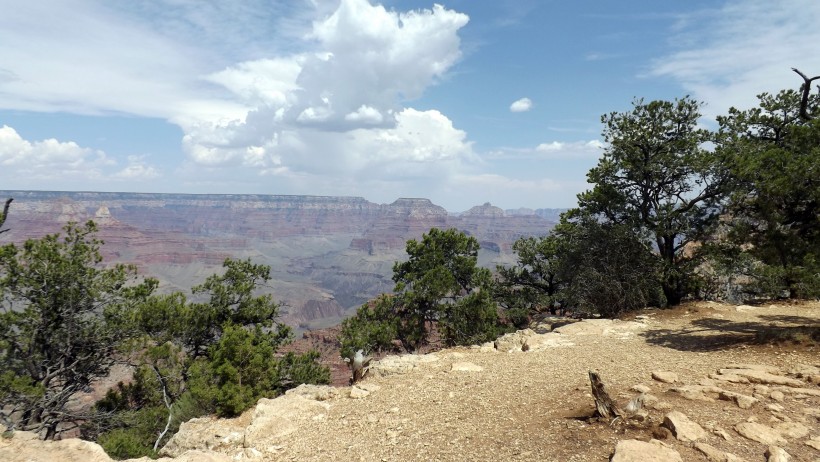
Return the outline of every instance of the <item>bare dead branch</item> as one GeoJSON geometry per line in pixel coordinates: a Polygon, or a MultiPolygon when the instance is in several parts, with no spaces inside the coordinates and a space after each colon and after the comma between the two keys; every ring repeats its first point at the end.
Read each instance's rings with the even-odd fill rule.
{"type": "Polygon", "coordinates": [[[614,419],[620,417],[622,417],[623,413],[609,395],[606,390],[604,384],[599,375],[593,371],[588,372],[590,378],[592,393],[594,398],[597,416],[607,419],[614,419]]]}
{"type": "Polygon", "coordinates": [[[815,80],[820,79],[820,75],[810,78],[796,68],[791,69],[800,76],[804,81],[804,82],[801,86],[802,95],[800,109],[800,117],[805,120],[810,120],[814,117],[808,113],[808,100],[810,95],[811,87],[811,82],[815,80]]]}
{"type": "MultiPolygon", "coordinates": [[[[8,216],[8,212],[10,207],[11,202],[15,199],[11,198],[10,198],[6,200],[3,210],[2,214],[0,214],[0,228],[1,228],[5,221],[8,216]]],[[[8,229],[3,230],[1,229],[0,230],[0,234],[8,231],[8,229]]]]}

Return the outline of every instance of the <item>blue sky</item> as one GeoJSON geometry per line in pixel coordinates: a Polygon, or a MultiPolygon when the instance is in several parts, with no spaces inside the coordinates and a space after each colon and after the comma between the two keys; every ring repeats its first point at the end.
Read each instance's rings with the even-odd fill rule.
{"type": "Polygon", "coordinates": [[[605,148],[600,137],[602,113],[627,110],[634,98],[671,99],[689,94],[705,103],[703,125],[708,126],[731,106],[754,107],[757,93],[800,86],[791,66],[813,75],[820,72],[820,3],[815,0],[749,0],[668,2],[636,1],[456,0],[439,5],[423,1],[313,0],[266,1],[148,0],[137,2],[0,0],[0,189],[77,190],[156,192],[351,195],[386,204],[400,197],[426,197],[454,212],[487,202],[506,208],[569,207],[586,187],[585,175],[605,148]]]}

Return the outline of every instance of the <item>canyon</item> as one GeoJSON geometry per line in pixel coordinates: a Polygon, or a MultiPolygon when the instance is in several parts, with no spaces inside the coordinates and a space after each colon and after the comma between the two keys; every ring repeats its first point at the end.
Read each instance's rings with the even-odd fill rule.
{"type": "Polygon", "coordinates": [[[488,268],[515,263],[512,245],[519,237],[546,235],[557,222],[563,209],[526,209],[504,210],[486,203],[460,213],[451,213],[425,198],[400,198],[389,204],[378,204],[359,197],[261,195],[173,194],[96,192],[0,191],[0,197],[14,199],[5,227],[10,229],[0,243],[23,241],[58,232],[69,222],[96,221],[103,242],[102,252],[105,263],[125,263],[137,265],[141,275],[159,278],[161,291],[181,290],[188,295],[191,287],[218,271],[226,257],[246,259],[271,266],[271,280],[267,287],[283,305],[283,321],[303,331],[336,325],[364,302],[393,288],[392,269],[394,262],[405,259],[405,241],[419,238],[432,227],[458,229],[478,239],[481,245],[479,264],[488,268]]]}

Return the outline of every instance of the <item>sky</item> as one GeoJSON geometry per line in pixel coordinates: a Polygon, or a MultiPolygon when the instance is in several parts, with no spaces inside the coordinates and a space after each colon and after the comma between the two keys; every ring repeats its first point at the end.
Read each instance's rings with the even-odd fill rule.
{"type": "Polygon", "coordinates": [[[0,190],[39,190],[360,196],[377,203],[389,203],[400,197],[425,197],[455,213],[488,202],[505,209],[574,207],[577,194],[589,188],[585,176],[607,147],[601,138],[601,114],[628,111],[635,98],[670,100],[688,95],[704,103],[702,125],[715,128],[715,117],[732,108],[754,108],[759,93],[799,87],[801,81],[791,68],[820,75],[820,3],[815,0],[638,1],[455,0],[439,4],[413,0],[143,0],[136,2],[76,0],[0,1],[0,190]]]}

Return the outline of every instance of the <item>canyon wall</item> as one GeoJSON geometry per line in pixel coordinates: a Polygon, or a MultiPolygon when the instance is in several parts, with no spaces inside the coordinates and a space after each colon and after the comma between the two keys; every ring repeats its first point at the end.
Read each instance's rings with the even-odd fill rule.
{"type": "Polygon", "coordinates": [[[486,203],[459,214],[452,214],[425,198],[401,198],[390,204],[377,204],[360,197],[260,195],[205,195],[81,192],[1,191],[0,197],[15,197],[6,225],[10,230],[0,242],[18,242],[57,232],[68,222],[94,220],[99,226],[106,262],[135,263],[144,275],[150,275],[162,280],[162,290],[187,290],[217,270],[226,257],[249,258],[272,267],[274,297],[283,302],[286,322],[304,327],[325,327],[336,323],[370,298],[392,289],[392,264],[405,257],[404,249],[407,239],[418,238],[432,227],[460,229],[477,238],[481,244],[480,264],[490,267],[515,262],[510,246],[519,236],[546,235],[558,219],[556,209],[505,211],[486,203]]]}

